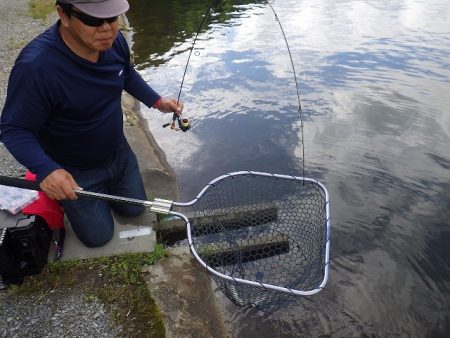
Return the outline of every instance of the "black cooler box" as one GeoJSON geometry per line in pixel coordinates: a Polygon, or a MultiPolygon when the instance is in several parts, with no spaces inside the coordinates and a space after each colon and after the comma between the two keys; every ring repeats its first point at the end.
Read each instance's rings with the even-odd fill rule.
{"type": "Polygon", "coordinates": [[[24,215],[20,213],[16,215],[12,215],[4,211],[0,211],[0,275],[3,282],[7,284],[21,284],[25,276],[39,273],[47,262],[52,233],[47,224],[41,217],[34,215],[24,215]]]}

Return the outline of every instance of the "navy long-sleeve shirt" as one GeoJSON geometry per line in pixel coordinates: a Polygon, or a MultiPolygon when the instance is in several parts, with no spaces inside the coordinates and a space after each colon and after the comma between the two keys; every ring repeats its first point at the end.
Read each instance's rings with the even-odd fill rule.
{"type": "Polygon", "coordinates": [[[53,171],[60,168],[88,168],[104,163],[124,140],[121,94],[123,89],[150,108],[160,97],[140,76],[130,62],[129,48],[123,35],[119,33],[111,49],[101,53],[98,62],[94,63],[79,57],[68,48],[60,36],[58,22],[28,44],[21,52],[14,66],[9,79],[6,102],[1,115],[0,136],[1,140],[16,159],[35,174],[39,182],[53,171]]]}

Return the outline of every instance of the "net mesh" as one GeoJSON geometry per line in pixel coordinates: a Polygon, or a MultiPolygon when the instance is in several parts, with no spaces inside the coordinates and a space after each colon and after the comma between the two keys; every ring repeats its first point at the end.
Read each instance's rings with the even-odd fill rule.
{"type": "Polygon", "coordinates": [[[327,221],[325,193],[317,183],[298,179],[278,178],[249,174],[244,175],[228,176],[211,185],[191,207],[188,213],[191,225],[192,245],[200,258],[210,267],[220,273],[233,278],[231,280],[211,274],[219,289],[234,303],[241,306],[251,305],[274,306],[292,298],[289,292],[275,292],[266,288],[262,284],[278,286],[294,290],[307,291],[316,289],[324,281],[325,258],[327,234],[327,221]],[[235,278],[257,282],[256,286],[238,282],[235,278]]]}

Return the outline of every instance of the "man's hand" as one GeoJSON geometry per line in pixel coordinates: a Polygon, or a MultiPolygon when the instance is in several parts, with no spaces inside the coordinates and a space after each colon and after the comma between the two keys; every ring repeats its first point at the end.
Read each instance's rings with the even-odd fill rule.
{"type": "Polygon", "coordinates": [[[68,199],[73,200],[78,199],[73,189],[80,188],[73,178],[70,173],[63,169],[57,169],[44,178],[40,184],[40,187],[45,194],[52,199],[59,200],[64,200],[68,199]]]}
{"type": "Polygon", "coordinates": [[[158,103],[156,109],[164,113],[174,113],[179,116],[182,112],[184,104],[180,102],[178,102],[178,104],[176,99],[171,99],[161,98],[158,103]]]}

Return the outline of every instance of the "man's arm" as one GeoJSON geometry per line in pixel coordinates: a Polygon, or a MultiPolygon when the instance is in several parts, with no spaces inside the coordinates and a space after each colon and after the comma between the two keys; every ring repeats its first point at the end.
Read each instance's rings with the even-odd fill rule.
{"type": "Polygon", "coordinates": [[[50,108],[47,103],[49,98],[45,96],[44,84],[40,83],[29,69],[29,63],[17,62],[14,67],[9,80],[7,97],[0,121],[0,139],[16,160],[36,175],[41,188],[50,198],[58,199],[76,199],[73,189],[78,187],[72,176],[46,154],[39,142],[37,137],[39,128],[46,122],[50,108]]]}
{"type": "Polygon", "coordinates": [[[150,86],[133,67],[132,67],[128,76],[125,83],[125,89],[127,92],[150,108],[151,107],[155,108],[164,113],[175,113],[178,115],[180,115],[183,109],[183,104],[175,99],[164,98],[154,91],[150,86]]]}
{"type": "Polygon", "coordinates": [[[155,91],[149,85],[141,76],[135,69],[131,64],[129,71],[125,79],[125,91],[150,108],[162,97],[155,91]]]}
{"type": "Polygon", "coordinates": [[[123,35],[119,32],[117,39],[118,47],[120,49],[123,56],[127,62],[126,73],[125,77],[124,90],[148,107],[157,109],[164,113],[173,113],[180,115],[183,109],[183,104],[174,99],[162,98],[142,77],[136,70],[130,60],[131,59],[129,47],[123,35]]]}
{"type": "Polygon", "coordinates": [[[37,175],[38,182],[40,181],[51,172],[61,167],[50,158],[47,155],[40,145],[37,137],[38,131],[48,118],[50,108],[48,106],[48,99],[45,95],[45,83],[40,83],[39,74],[36,75],[31,68],[30,63],[17,61],[14,66],[9,79],[7,95],[6,101],[1,115],[0,134],[0,139],[15,158],[20,163],[37,175]]]}

